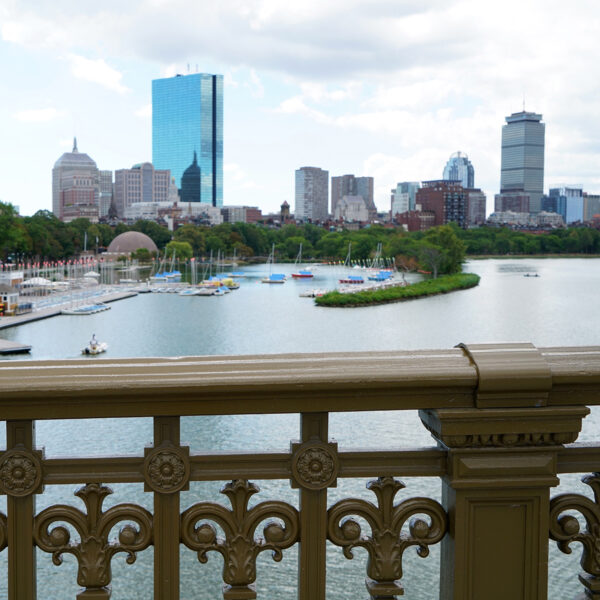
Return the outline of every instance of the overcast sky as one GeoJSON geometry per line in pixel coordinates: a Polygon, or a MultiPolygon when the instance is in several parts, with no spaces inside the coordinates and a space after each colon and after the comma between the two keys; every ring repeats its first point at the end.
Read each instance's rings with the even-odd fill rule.
{"type": "Polygon", "coordinates": [[[467,153],[475,168],[475,184],[488,194],[488,213],[500,181],[500,137],[505,115],[525,109],[543,114],[546,130],[545,190],[557,183],[582,183],[586,191],[600,193],[600,2],[596,0],[464,0],[304,0],[295,4],[277,0],[105,0],[94,3],[71,0],[0,0],[0,200],[18,205],[24,215],[51,208],[51,169],[62,153],[71,149],[76,134],[80,151],[88,153],[102,169],[120,169],[151,159],[151,79],[197,71],[225,75],[224,134],[224,204],[258,205],[264,212],[276,211],[285,199],[294,207],[294,170],[302,166],[319,166],[332,176],[350,173],[375,177],[375,201],[379,210],[390,210],[390,190],[398,181],[438,179],[449,156],[458,150],[467,153]]]}

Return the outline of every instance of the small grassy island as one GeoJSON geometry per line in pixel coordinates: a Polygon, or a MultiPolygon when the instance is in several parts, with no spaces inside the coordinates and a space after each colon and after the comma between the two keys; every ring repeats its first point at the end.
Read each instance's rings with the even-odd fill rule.
{"type": "Polygon", "coordinates": [[[407,286],[400,286],[385,289],[344,294],[336,291],[330,292],[314,300],[318,306],[335,307],[359,307],[408,300],[465,289],[477,286],[480,279],[478,275],[470,273],[459,273],[439,277],[435,279],[429,279],[407,286]]]}

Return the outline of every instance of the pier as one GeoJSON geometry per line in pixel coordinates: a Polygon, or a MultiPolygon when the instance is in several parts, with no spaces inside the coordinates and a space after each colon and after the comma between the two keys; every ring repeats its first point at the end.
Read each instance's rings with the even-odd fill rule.
{"type": "Polygon", "coordinates": [[[30,352],[31,346],[11,341],[0,339],[0,355],[12,354],[25,353],[30,352]]]}
{"type": "MultiPolygon", "coordinates": [[[[61,314],[61,311],[68,306],[68,303],[62,303],[28,313],[15,316],[0,317],[0,330],[51,317],[61,314]]],[[[107,294],[102,294],[93,298],[93,302],[108,303],[136,296],[138,292],[126,290],[121,291],[107,290],[107,294]]]]}

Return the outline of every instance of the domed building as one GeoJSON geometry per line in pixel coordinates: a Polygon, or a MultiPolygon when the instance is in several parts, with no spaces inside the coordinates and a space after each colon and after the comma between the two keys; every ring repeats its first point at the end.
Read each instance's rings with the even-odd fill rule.
{"type": "Polygon", "coordinates": [[[150,237],[143,233],[135,231],[129,231],[116,236],[109,245],[107,249],[107,254],[127,255],[141,248],[145,248],[151,252],[158,252],[158,248],[154,242],[150,237]]]}
{"type": "Polygon", "coordinates": [[[67,222],[80,217],[85,217],[96,223],[99,217],[100,173],[95,161],[88,155],[78,151],[76,138],[74,138],[73,151],[64,153],[56,162],[52,172],[52,212],[61,220],[67,222]]]}
{"type": "Polygon", "coordinates": [[[194,150],[194,155],[192,164],[186,169],[182,175],[180,197],[182,203],[195,202],[201,202],[201,170],[197,161],[197,154],[194,150]]]}

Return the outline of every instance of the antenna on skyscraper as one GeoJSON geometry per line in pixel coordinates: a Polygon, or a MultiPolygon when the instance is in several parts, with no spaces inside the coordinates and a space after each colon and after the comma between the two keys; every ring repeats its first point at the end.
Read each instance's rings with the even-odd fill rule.
{"type": "Polygon", "coordinates": [[[523,93],[523,112],[525,112],[525,93],[523,93]]]}

